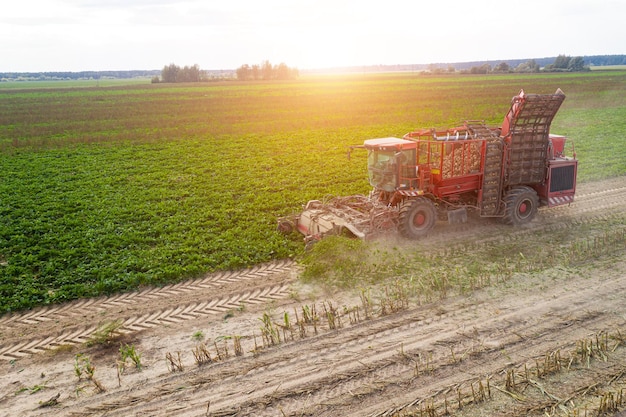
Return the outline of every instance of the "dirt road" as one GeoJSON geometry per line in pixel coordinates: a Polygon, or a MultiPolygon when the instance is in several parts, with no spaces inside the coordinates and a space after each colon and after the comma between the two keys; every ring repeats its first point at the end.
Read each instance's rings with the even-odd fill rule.
{"type": "MultiPolygon", "coordinates": [[[[374,306],[370,311],[354,292],[327,294],[321,289],[299,283],[297,265],[289,260],[242,271],[208,275],[204,279],[107,298],[92,299],[0,317],[0,416],[85,416],[89,415],[218,416],[228,415],[279,416],[487,415],[613,415],[626,406],[626,256],[613,250],[613,256],[597,256],[577,268],[549,267],[538,273],[521,273],[470,292],[427,303],[414,303],[384,312],[374,306]],[[141,356],[141,370],[134,367],[131,360],[120,366],[120,346],[132,346],[141,356]],[[102,335],[103,326],[120,332],[102,335]],[[85,346],[101,335],[100,344],[85,346]]],[[[540,250],[547,233],[555,232],[575,239],[593,234],[598,225],[609,220],[615,230],[626,223],[626,177],[581,185],[574,205],[543,211],[529,227],[514,229],[484,221],[443,229],[419,250],[440,251],[461,241],[475,245],[521,239],[540,250]]]]}

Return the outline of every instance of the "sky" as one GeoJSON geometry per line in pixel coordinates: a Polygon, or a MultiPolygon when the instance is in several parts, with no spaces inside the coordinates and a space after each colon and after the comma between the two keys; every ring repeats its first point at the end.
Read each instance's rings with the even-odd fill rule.
{"type": "Polygon", "coordinates": [[[626,1],[622,0],[317,0],[7,0],[0,9],[0,72],[91,71],[124,70],[158,70],[172,63],[181,66],[198,64],[204,70],[235,69],[245,64],[254,65],[267,61],[303,70],[347,66],[445,63],[490,60],[543,58],[562,54],[572,56],[626,54],[626,32],[623,28],[626,15],[626,1]]]}

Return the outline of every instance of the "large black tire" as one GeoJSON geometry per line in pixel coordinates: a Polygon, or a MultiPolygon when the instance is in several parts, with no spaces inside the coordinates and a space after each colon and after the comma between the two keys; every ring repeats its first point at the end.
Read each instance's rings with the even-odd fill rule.
{"type": "Polygon", "coordinates": [[[539,199],[535,190],[527,186],[518,186],[511,189],[504,198],[505,206],[505,213],[503,219],[502,219],[505,224],[516,226],[526,224],[533,220],[537,213],[539,205],[539,199]]]}
{"type": "Polygon", "coordinates": [[[410,239],[417,239],[426,236],[436,223],[437,217],[437,211],[432,201],[424,197],[420,197],[414,200],[408,200],[404,202],[399,211],[399,221],[398,228],[401,235],[410,239]]]}

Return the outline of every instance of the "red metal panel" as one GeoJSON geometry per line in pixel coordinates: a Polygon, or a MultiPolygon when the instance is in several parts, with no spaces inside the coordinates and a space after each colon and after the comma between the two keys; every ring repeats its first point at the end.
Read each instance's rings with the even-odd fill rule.
{"type": "Polygon", "coordinates": [[[452,195],[456,195],[478,190],[480,186],[480,181],[483,174],[477,174],[461,177],[457,177],[439,182],[434,188],[434,194],[441,198],[452,195]]]}
{"type": "Polygon", "coordinates": [[[570,203],[573,202],[576,188],[577,165],[578,161],[572,158],[556,158],[558,159],[548,161],[547,176],[545,182],[534,187],[539,195],[541,204],[545,206],[552,207],[570,203]]]}

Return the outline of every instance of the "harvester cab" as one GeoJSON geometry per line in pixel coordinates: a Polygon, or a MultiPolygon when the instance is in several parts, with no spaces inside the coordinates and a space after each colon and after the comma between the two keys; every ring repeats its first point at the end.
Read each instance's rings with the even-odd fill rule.
{"type": "Polygon", "coordinates": [[[392,137],[373,139],[366,140],[363,146],[368,152],[367,163],[369,182],[372,187],[381,191],[388,192],[393,192],[399,189],[408,189],[415,186],[416,164],[415,166],[417,144],[413,141],[392,137]]]}

